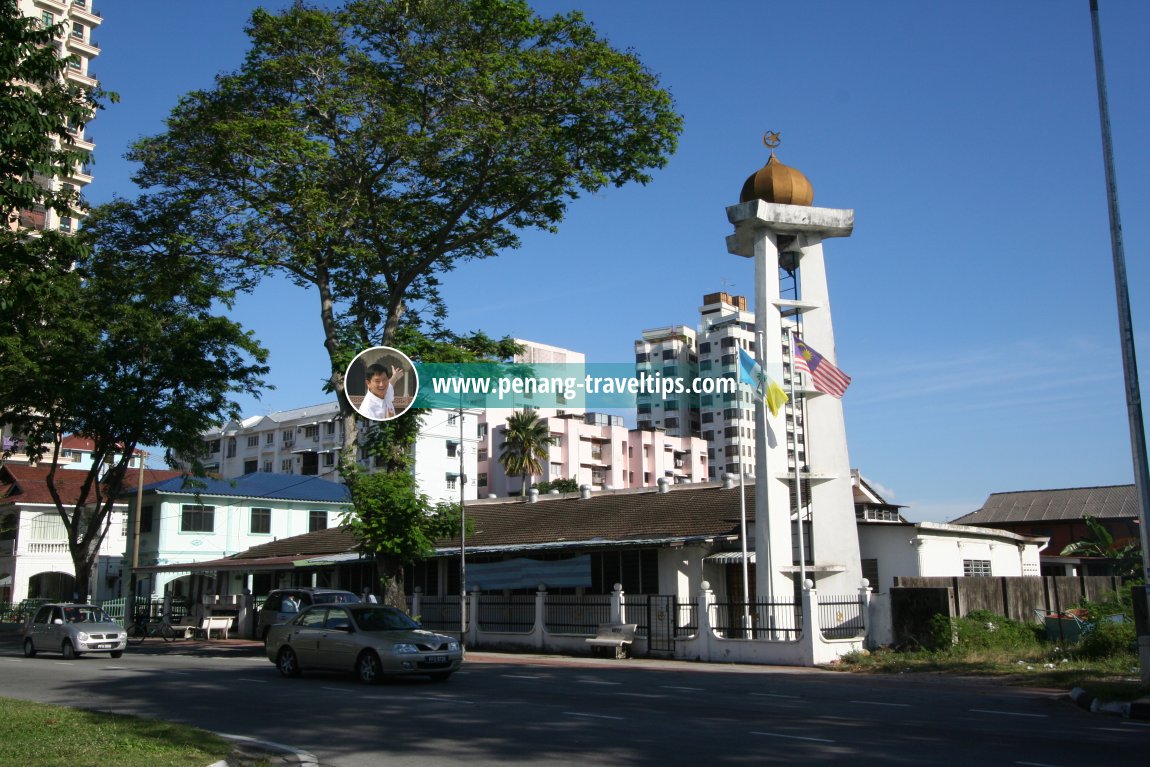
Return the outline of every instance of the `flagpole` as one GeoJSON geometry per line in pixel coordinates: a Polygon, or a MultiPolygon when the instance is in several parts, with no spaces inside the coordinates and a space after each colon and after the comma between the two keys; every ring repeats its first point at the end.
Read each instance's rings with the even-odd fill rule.
{"type": "Polygon", "coordinates": [[[743,431],[742,426],[742,404],[741,399],[743,384],[740,377],[737,407],[738,411],[737,426],[737,439],[736,443],[739,450],[739,460],[738,465],[740,485],[740,500],[742,557],[743,601],[743,630],[750,632],[752,627],[750,617],[749,605],[750,601],[746,511],[744,458],[742,448],[743,431]]]}
{"type": "MultiPolygon", "coordinates": [[[[795,418],[795,427],[792,431],[794,442],[796,492],[796,514],[798,533],[800,585],[805,585],[806,577],[805,551],[802,512],[801,473],[801,464],[799,456],[799,448],[797,422],[797,418],[795,418]]],[[[792,404],[797,404],[795,386],[795,380],[797,372],[794,362],[795,353],[793,329],[787,328],[788,349],[792,359],[790,381],[790,397],[792,404]]]]}

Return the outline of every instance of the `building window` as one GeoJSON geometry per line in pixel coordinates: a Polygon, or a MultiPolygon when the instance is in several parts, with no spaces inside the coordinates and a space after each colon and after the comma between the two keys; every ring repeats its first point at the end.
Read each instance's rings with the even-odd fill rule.
{"type": "Polygon", "coordinates": [[[446,443],[447,457],[452,458],[457,457],[457,452],[459,445],[457,441],[447,440],[446,443]]]}
{"type": "Polygon", "coordinates": [[[207,444],[208,452],[210,454],[220,453],[220,442],[219,438],[214,440],[209,440],[207,444]]]}
{"type": "Polygon", "coordinates": [[[227,445],[226,458],[231,458],[235,457],[236,453],[236,439],[233,437],[228,439],[227,445]]]}
{"type": "Polygon", "coordinates": [[[194,505],[183,505],[181,517],[181,532],[214,532],[214,506],[194,505]]]}
{"type": "Polygon", "coordinates": [[[259,447],[259,434],[254,434],[247,437],[247,447],[259,447]]]}
{"type": "Polygon", "coordinates": [[[309,425],[304,427],[304,434],[305,438],[314,440],[318,440],[319,434],[319,429],[318,425],[309,425]]]}
{"type": "Polygon", "coordinates": [[[271,508],[252,508],[250,520],[250,533],[255,534],[270,534],[271,530],[271,508]]]}
{"type": "Polygon", "coordinates": [[[964,576],[969,577],[988,577],[992,575],[991,560],[980,560],[964,559],[963,564],[964,576]]]}
{"type": "Polygon", "coordinates": [[[448,473],[445,476],[446,489],[450,490],[456,490],[456,485],[457,475],[448,473]]]}
{"type": "Polygon", "coordinates": [[[265,435],[265,445],[269,446],[274,445],[274,440],[275,436],[274,432],[267,432],[265,435]]]}
{"type": "Polygon", "coordinates": [[[290,429],[282,431],[282,441],[284,445],[290,445],[294,440],[294,432],[290,429]]]}
{"type": "Polygon", "coordinates": [[[335,421],[329,421],[324,423],[324,432],[326,436],[333,436],[335,433],[335,421]]]}
{"type": "Polygon", "coordinates": [[[281,472],[284,473],[289,474],[293,473],[293,460],[290,458],[286,458],[281,460],[281,472]]]}
{"type": "Polygon", "coordinates": [[[328,512],[316,510],[309,511],[309,532],[313,532],[321,530],[327,529],[328,525],[328,512]]]}
{"type": "Polygon", "coordinates": [[[53,14],[49,12],[41,12],[41,22],[42,26],[46,28],[51,26],[55,23],[53,14]]]}
{"type": "Polygon", "coordinates": [[[550,479],[556,479],[561,478],[562,474],[562,464],[560,463],[552,462],[549,469],[550,473],[550,479]]]}
{"type": "Polygon", "coordinates": [[[449,412],[447,418],[447,426],[455,426],[458,422],[458,414],[454,412],[449,412]]]}
{"type": "Polygon", "coordinates": [[[877,558],[869,559],[864,558],[861,561],[862,574],[863,578],[867,579],[873,591],[878,592],[879,586],[879,567],[877,558]]]}
{"type": "Polygon", "coordinates": [[[154,532],[154,509],[152,505],[148,505],[143,507],[139,520],[139,531],[141,534],[154,532]]]}
{"type": "Polygon", "coordinates": [[[487,487],[488,483],[488,477],[487,473],[478,473],[478,487],[487,487]]]}
{"type": "Polygon", "coordinates": [[[335,464],[335,454],[332,452],[327,452],[323,454],[323,465],[326,467],[333,467],[335,464]]]}
{"type": "Polygon", "coordinates": [[[243,474],[249,474],[256,473],[258,470],[258,459],[244,460],[244,465],[243,474]]]}
{"type": "Polygon", "coordinates": [[[71,36],[78,39],[83,40],[85,36],[86,29],[84,25],[79,23],[73,22],[71,32],[71,36]]]}
{"type": "Polygon", "coordinates": [[[706,354],[710,352],[711,348],[711,342],[703,342],[699,344],[699,354],[706,354]]]}
{"type": "Polygon", "coordinates": [[[263,472],[268,473],[273,473],[273,461],[269,459],[264,461],[263,466],[263,472]]]}
{"type": "Polygon", "coordinates": [[[479,439],[483,439],[487,436],[488,432],[488,423],[480,423],[477,427],[477,436],[479,439]]]}

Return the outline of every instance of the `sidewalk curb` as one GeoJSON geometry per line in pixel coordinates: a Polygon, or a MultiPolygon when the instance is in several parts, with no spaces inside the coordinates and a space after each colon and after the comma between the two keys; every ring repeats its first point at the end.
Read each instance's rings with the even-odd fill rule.
{"type": "Polygon", "coordinates": [[[1083,688],[1076,687],[1071,690],[1069,697],[1077,706],[1093,713],[1101,713],[1121,716],[1125,718],[1137,721],[1150,721],[1150,699],[1144,698],[1136,701],[1124,702],[1107,702],[1089,695],[1083,688]]]}
{"type": "MultiPolygon", "coordinates": [[[[233,750],[255,757],[276,758],[284,765],[299,765],[299,767],[320,767],[317,757],[309,752],[282,744],[259,740],[245,736],[223,733],[215,733],[221,737],[233,743],[233,750]]],[[[233,762],[226,758],[207,767],[233,767],[233,762]]]]}

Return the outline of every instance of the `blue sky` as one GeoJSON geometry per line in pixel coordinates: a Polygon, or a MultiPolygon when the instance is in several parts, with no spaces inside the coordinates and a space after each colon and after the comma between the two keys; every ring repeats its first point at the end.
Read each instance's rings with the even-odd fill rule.
{"type": "MultiPolygon", "coordinates": [[[[582,351],[593,362],[631,361],[634,341],[645,328],[696,322],[702,294],[721,290],[753,296],[751,261],[726,254],[726,206],[736,203],[741,185],[769,157],[760,140],[767,129],[782,132],[778,158],[809,176],[818,206],[855,209],[854,234],[825,244],[839,365],[855,379],[844,400],[851,461],[913,520],[946,520],[978,508],[990,492],[1125,483],[1133,479],[1120,351],[1087,0],[808,2],[644,0],[540,0],[533,5],[544,14],[579,8],[616,47],[633,49],[672,92],[686,123],[678,152],[650,184],[591,195],[573,204],[558,234],[525,233],[522,249],[460,267],[444,279],[452,327],[520,337],[582,351]]],[[[129,0],[105,0],[96,6],[106,21],[93,35],[103,50],[92,72],[122,97],[89,126],[97,145],[95,177],[87,195],[93,203],[136,194],[123,154],[134,139],[158,132],[179,96],[240,65],[246,46],[243,25],[257,1],[203,0],[195,4],[129,0]]],[[[1150,4],[1139,0],[1101,0],[1102,31],[1136,342],[1146,343],[1150,295],[1150,147],[1147,142],[1150,4]]],[[[321,402],[325,362],[316,296],[286,284],[269,283],[241,301],[235,314],[270,348],[274,390],[244,404],[248,415],[321,402]]],[[[1150,352],[1143,353],[1143,379],[1150,377],[1150,352]]]]}

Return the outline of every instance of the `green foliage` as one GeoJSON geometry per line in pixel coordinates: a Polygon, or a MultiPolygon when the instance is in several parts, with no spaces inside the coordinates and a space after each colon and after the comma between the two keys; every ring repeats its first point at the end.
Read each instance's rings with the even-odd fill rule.
{"type": "Polygon", "coordinates": [[[59,58],[54,42],[65,33],[62,24],[42,28],[39,19],[23,15],[16,0],[0,0],[0,210],[5,218],[0,230],[5,250],[15,242],[7,224],[18,221],[17,212],[37,207],[54,209],[66,215],[78,202],[75,192],[63,188],[55,190],[35,180],[66,175],[75,166],[89,159],[89,152],[77,149],[70,135],[70,128],[80,128],[92,118],[103,97],[114,99],[114,95],[87,89],[65,78],[67,59],[59,58]]]}
{"type": "Polygon", "coordinates": [[[266,272],[277,271],[318,290],[321,321],[331,362],[331,386],[344,405],[346,439],[355,441],[354,415],[342,394],[345,359],[366,344],[394,345],[404,321],[435,326],[445,317],[437,280],[461,261],[489,257],[520,244],[520,229],[556,229],[570,201],[586,192],[648,179],[675,149],[682,123],[669,95],[633,53],[612,49],[578,13],[542,19],[522,0],[356,0],[334,10],[294,3],[278,15],[257,9],[247,29],[252,46],[241,68],[218,78],[213,89],[188,93],[173,111],[165,134],[140,141],[129,155],[142,166],[136,180],[150,194],[124,206],[131,222],[126,235],[167,250],[214,259],[240,284],[251,285],[266,272]]]}
{"type": "Polygon", "coordinates": [[[1133,655],[1137,650],[1137,636],[1134,623],[1126,620],[1116,621],[1105,618],[1094,622],[1092,629],[1084,634],[1077,646],[1071,649],[1074,655],[1089,659],[1099,659],[1125,655],[1133,655]]]}
{"type": "Polygon", "coordinates": [[[579,492],[579,484],[577,480],[573,478],[559,478],[554,480],[539,482],[536,486],[541,494],[547,494],[554,490],[562,493],[579,492]]]}
{"type": "Polygon", "coordinates": [[[1117,543],[1107,528],[1095,518],[1087,515],[1083,517],[1089,531],[1089,538],[1068,544],[1060,554],[1064,556],[1076,556],[1099,557],[1111,560],[1114,574],[1119,576],[1132,578],[1141,576],[1142,570],[1142,553],[1140,540],[1134,539],[1121,543],[1117,543]]]}
{"type": "Polygon", "coordinates": [[[528,480],[531,475],[542,473],[542,462],[549,457],[549,446],[554,443],[547,421],[540,418],[534,411],[526,410],[513,413],[507,420],[503,443],[499,445],[500,453],[499,462],[509,476],[522,476],[522,494],[526,495],[529,484],[528,480]]]}
{"type": "Polygon", "coordinates": [[[937,614],[932,620],[932,630],[936,639],[936,646],[942,648],[950,647],[959,651],[975,649],[1030,650],[1038,647],[1042,635],[1041,628],[1035,624],[1014,621],[987,611],[973,611],[964,617],[953,619],[937,614]]]}
{"type": "Polygon", "coordinates": [[[459,533],[458,507],[445,504],[433,506],[427,496],[419,493],[413,476],[405,472],[379,472],[370,474],[353,470],[346,477],[354,512],[346,523],[360,543],[360,551],[366,554],[393,557],[406,565],[434,553],[435,541],[459,533]]]}

